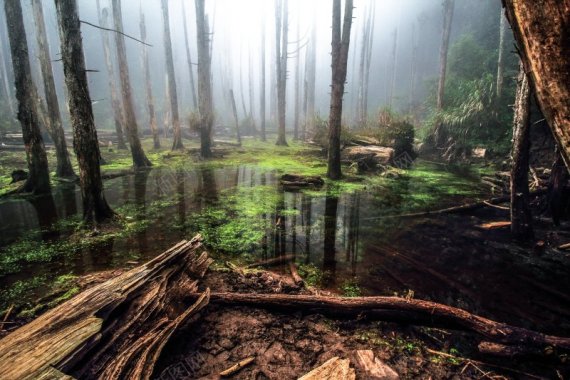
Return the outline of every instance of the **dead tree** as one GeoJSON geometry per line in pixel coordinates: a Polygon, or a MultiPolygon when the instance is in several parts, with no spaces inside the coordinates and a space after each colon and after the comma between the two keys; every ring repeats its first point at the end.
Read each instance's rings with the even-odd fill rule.
{"type": "Polygon", "coordinates": [[[56,175],[60,177],[74,177],[75,175],[71,163],[63,128],[53,74],[45,25],[41,0],[32,0],[32,5],[36,30],[36,35],[39,59],[41,66],[41,72],[44,84],[45,97],[47,106],[47,110],[48,122],[45,124],[52,139],[55,147],[57,160],[56,175]]]}
{"type": "Polygon", "coordinates": [[[185,4],[186,0],[182,0],[182,12],[183,24],[185,43],[185,48],[186,54],[189,73],[190,82],[190,86],[193,104],[194,109],[198,109],[197,101],[195,84],[194,77],[194,72],[191,57],[187,27],[186,13],[185,4]]]}
{"type": "Polygon", "coordinates": [[[504,15],[501,8],[500,17],[500,34],[498,52],[497,72],[496,85],[496,92],[497,98],[501,97],[502,93],[504,78],[504,50],[506,30],[506,23],[504,15]]]}
{"type": "Polygon", "coordinates": [[[313,135],[315,131],[316,103],[316,46],[317,42],[316,25],[316,16],[312,28],[311,35],[307,50],[306,69],[306,104],[306,130],[305,139],[307,139],[307,135],[313,135]]]}
{"type": "Polygon", "coordinates": [[[22,128],[23,138],[26,150],[26,157],[29,171],[28,178],[19,191],[36,193],[38,194],[51,192],[47,157],[39,126],[38,113],[35,98],[37,91],[32,81],[31,70],[21,5],[19,1],[5,1],[4,3],[10,48],[12,57],[13,70],[15,79],[16,97],[18,104],[18,112],[17,116],[22,128]]]}
{"type": "Polygon", "coordinates": [[[369,13],[366,21],[363,25],[362,32],[362,37],[360,57],[359,68],[359,78],[357,115],[359,124],[364,125],[367,123],[368,111],[368,98],[369,78],[371,62],[373,42],[375,11],[374,2],[369,9],[369,13]]]}
{"type": "Polygon", "coordinates": [[[510,206],[511,210],[511,231],[514,237],[518,240],[527,240],[532,239],[533,235],[532,224],[532,217],[529,205],[529,192],[528,181],[529,161],[530,139],[530,111],[531,99],[528,78],[521,63],[518,78],[518,82],[515,103],[515,107],[513,129],[513,143],[511,155],[512,161],[510,180],[511,196],[510,206]]]}
{"type": "Polygon", "coordinates": [[[83,218],[86,223],[99,222],[112,217],[114,213],[109,206],[104,196],[100,168],[100,154],[97,134],[94,122],[91,99],[89,93],[78,13],[76,0],[56,0],[56,4],[63,65],[66,85],[69,95],[69,109],[74,138],[74,148],[79,166],[79,173],[83,207],[83,218]]]}
{"type": "Polygon", "coordinates": [[[328,178],[335,180],[340,179],[342,175],[341,170],[340,142],[342,115],[342,105],[347,72],[347,65],[350,41],[350,34],[352,22],[353,4],[353,0],[346,0],[345,4],[344,19],[344,23],[341,30],[341,0],[333,0],[332,49],[332,74],[331,97],[329,121],[329,132],[328,163],[327,174],[328,178]]]}
{"type": "Polygon", "coordinates": [[[237,142],[240,146],[241,144],[241,136],[239,126],[239,122],[235,100],[234,92],[230,88],[229,93],[232,109],[234,120],[236,132],[236,136],[237,142]]]}
{"type": "Polygon", "coordinates": [[[300,29],[299,22],[297,19],[296,34],[296,55],[295,78],[295,86],[294,91],[295,95],[294,104],[294,140],[299,140],[299,131],[300,109],[300,98],[301,94],[300,91],[301,69],[300,71],[301,63],[301,58],[300,29]]]}
{"type": "MultiPolygon", "coordinates": [[[[153,146],[155,150],[161,148],[158,130],[155,109],[151,81],[148,53],[148,49],[146,45],[143,45],[142,49],[142,63],[145,80],[145,91],[149,116],[149,122],[151,131],[153,138],[153,146]]],[[[146,42],[146,27],[145,18],[141,5],[140,14],[140,27],[141,41],[146,42]]]]}
{"type": "Polygon", "coordinates": [[[115,30],[119,33],[115,33],[115,40],[116,44],[122,95],[127,136],[131,150],[133,162],[135,168],[148,167],[152,166],[151,162],[147,158],[142,147],[138,134],[138,128],[134,108],[126,53],[125,38],[123,34],[122,12],[121,7],[121,0],[112,0],[113,14],[115,30]]]}
{"type": "Polygon", "coordinates": [[[5,93],[5,99],[11,115],[15,115],[16,114],[12,100],[12,91],[9,76],[8,78],[8,73],[6,61],[4,55],[5,50],[3,38],[0,38],[0,70],[1,70],[0,74],[2,77],[2,86],[5,93]]]}
{"type": "Polygon", "coordinates": [[[568,0],[543,0],[539,2],[530,0],[503,0],[507,17],[511,25],[520,53],[524,67],[541,109],[555,137],[567,167],[570,167],[570,108],[567,103],[570,98],[570,62],[567,55],[570,50],[570,39],[561,37],[568,35],[568,25],[570,25],[570,16],[568,0]]]}
{"type": "Polygon", "coordinates": [[[210,33],[207,18],[205,14],[205,0],[195,0],[196,13],[197,33],[198,57],[198,106],[200,118],[200,136],[201,146],[200,150],[202,158],[207,158],[211,157],[211,137],[213,122],[212,86],[211,81],[211,64],[210,33]]]}
{"type": "Polygon", "coordinates": [[[392,108],[395,94],[396,81],[397,71],[397,63],[398,41],[398,27],[394,31],[393,35],[392,58],[391,67],[390,86],[388,104],[390,108],[392,108]]]}
{"type": "MultiPolygon", "coordinates": [[[[110,47],[109,35],[107,31],[101,29],[101,34],[103,45],[103,49],[108,77],[108,84],[111,96],[111,104],[113,112],[116,133],[117,135],[117,149],[127,149],[123,135],[124,127],[124,118],[121,106],[121,101],[118,96],[118,92],[115,83],[115,74],[113,64],[113,60],[110,47]]],[[[108,8],[100,9],[100,1],[96,1],[99,24],[104,28],[109,28],[109,12],[108,8]]]]}
{"type": "Polygon", "coordinates": [[[265,33],[266,29],[265,24],[265,19],[262,19],[261,44],[261,62],[260,93],[260,126],[261,140],[265,142],[266,140],[266,74],[266,46],[265,33]]]}
{"type": "Polygon", "coordinates": [[[278,128],[278,135],[276,145],[281,146],[287,146],[286,135],[286,94],[288,39],[288,0],[276,0],[276,66],[277,88],[278,128]]]}

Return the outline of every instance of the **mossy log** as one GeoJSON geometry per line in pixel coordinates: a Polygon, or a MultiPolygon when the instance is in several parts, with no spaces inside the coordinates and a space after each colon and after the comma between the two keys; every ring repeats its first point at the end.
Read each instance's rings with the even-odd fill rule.
{"type": "Polygon", "coordinates": [[[344,298],[325,296],[303,295],[267,294],[211,293],[210,302],[225,305],[233,305],[257,307],[273,310],[283,310],[288,312],[299,311],[306,313],[318,313],[334,317],[361,317],[430,326],[435,326],[474,332],[484,337],[486,341],[496,342],[506,346],[525,347],[530,351],[545,352],[553,346],[565,350],[570,350],[570,337],[563,337],[553,336],[491,320],[454,307],[428,301],[395,297],[364,297],[344,298]]]}
{"type": "Polygon", "coordinates": [[[292,174],[285,174],[281,176],[280,182],[284,189],[291,191],[300,189],[305,188],[312,188],[319,189],[324,185],[324,181],[321,177],[317,176],[307,176],[292,174]]]}
{"type": "Polygon", "coordinates": [[[190,241],[182,241],[151,261],[85,291],[0,340],[0,372],[2,379],[75,378],[128,379],[147,379],[152,376],[155,364],[171,335],[193,315],[207,304],[209,299],[209,289],[186,305],[182,300],[188,292],[197,292],[197,279],[201,278],[212,261],[203,250],[199,234],[190,241]]]}

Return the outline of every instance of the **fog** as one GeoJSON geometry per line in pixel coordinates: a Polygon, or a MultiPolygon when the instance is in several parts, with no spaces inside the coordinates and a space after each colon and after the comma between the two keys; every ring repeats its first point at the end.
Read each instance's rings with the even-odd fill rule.
{"type": "MultiPolygon", "coordinates": [[[[431,86],[438,75],[439,53],[443,15],[441,0],[355,0],[343,118],[349,121],[353,118],[357,100],[360,53],[364,25],[370,8],[374,9],[374,21],[368,103],[368,113],[371,118],[380,108],[391,104],[394,110],[405,113],[414,105],[421,115],[421,106],[433,90],[431,86]],[[412,64],[416,67],[415,82],[411,82],[412,64]],[[396,58],[393,53],[396,29],[396,58]],[[416,60],[411,59],[416,45],[416,60]],[[412,85],[416,96],[410,97],[412,85]]],[[[275,63],[275,17],[274,2],[265,0],[206,0],[206,6],[212,32],[212,70],[216,127],[230,124],[232,119],[228,94],[230,88],[234,90],[239,118],[243,117],[253,103],[253,116],[259,117],[262,39],[265,33],[267,118],[269,131],[274,129],[275,102],[273,94],[275,63]]],[[[300,64],[301,90],[305,74],[305,57],[314,26],[316,39],[316,111],[325,118],[328,114],[331,74],[330,65],[332,5],[331,0],[289,0],[289,49],[287,92],[287,127],[291,129],[294,107],[296,64],[300,64]]],[[[122,0],[124,33],[140,39],[139,27],[140,11],[146,16],[152,84],[160,126],[165,105],[165,68],[161,4],[159,0],[122,0]]],[[[194,2],[186,0],[169,0],[170,24],[179,107],[184,124],[193,107],[183,28],[183,17],[187,20],[190,50],[196,79],[197,59],[194,2]]],[[[100,30],[86,24],[81,24],[87,69],[95,71],[88,74],[91,97],[94,102],[94,112],[98,128],[112,129],[112,113],[100,30]]],[[[456,4],[451,40],[471,30],[474,25],[488,24],[489,39],[498,40],[500,2],[495,0],[458,0],[456,4]]],[[[141,63],[142,43],[127,38],[127,52],[138,120],[141,130],[149,128],[145,109],[143,72],[141,63]]],[[[59,41],[54,1],[43,1],[44,11],[59,98],[65,99],[62,64],[59,60],[59,41]]],[[[23,1],[23,7],[34,79],[40,84],[39,64],[36,51],[35,32],[30,1],[23,1]]],[[[94,0],[78,0],[80,19],[98,25],[96,5],[94,0]]],[[[5,22],[0,20],[3,45],[8,47],[5,22]]],[[[110,8],[110,0],[101,0],[101,8],[110,8]]],[[[63,116],[67,117],[62,100],[63,116]]],[[[110,49],[114,51],[114,37],[110,49]]]]}

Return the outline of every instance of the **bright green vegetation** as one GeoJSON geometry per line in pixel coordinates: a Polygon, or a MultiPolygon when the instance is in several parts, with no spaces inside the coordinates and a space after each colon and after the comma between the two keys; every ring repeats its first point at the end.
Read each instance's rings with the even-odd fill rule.
{"type": "Polygon", "coordinates": [[[362,295],[361,289],[360,288],[355,278],[350,280],[348,280],[341,284],[340,288],[344,297],[358,297],[362,295]]]}
{"type": "Polygon", "coordinates": [[[311,286],[319,286],[323,279],[323,272],[317,267],[314,264],[311,263],[307,264],[301,264],[298,269],[299,274],[303,279],[306,285],[311,286]]]}
{"type": "Polygon", "coordinates": [[[359,341],[370,345],[389,349],[405,355],[413,355],[421,353],[424,348],[424,343],[421,341],[416,339],[404,338],[398,335],[382,334],[381,322],[377,322],[375,328],[357,330],[354,337],[359,341]]]}

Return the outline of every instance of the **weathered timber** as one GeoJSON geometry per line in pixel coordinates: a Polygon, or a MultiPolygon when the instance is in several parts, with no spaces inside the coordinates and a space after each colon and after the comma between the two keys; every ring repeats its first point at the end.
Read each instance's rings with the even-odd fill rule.
{"type": "MultiPolygon", "coordinates": [[[[218,293],[217,293],[211,293],[210,301],[217,304],[246,306],[263,308],[274,310],[301,311],[305,313],[318,313],[335,317],[362,317],[431,326],[445,326],[446,328],[470,331],[483,336],[485,340],[512,346],[524,346],[529,348],[544,349],[550,346],[566,350],[570,350],[570,337],[561,337],[549,335],[491,320],[457,308],[429,301],[384,296],[343,298],[326,296],[306,295],[218,293]]],[[[192,299],[198,295],[190,295],[192,299]]]]}
{"type": "Polygon", "coordinates": [[[354,369],[350,367],[350,359],[341,359],[338,357],[333,357],[323,364],[300,378],[297,380],[353,380],[356,378],[354,369]]]}
{"type": "Polygon", "coordinates": [[[154,366],[170,336],[194,314],[208,303],[209,289],[198,295],[197,300],[187,304],[182,302],[185,294],[197,291],[197,279],[201,278],[212,261],[203,250],[199,234],[190,241],[182,241],[149,262],[93,287],[85,291],[0,340],[0,371],[3,379],[61,378],[65,374],[75,378],[128,379],[147,379],[152,377],[154,366]]]}

